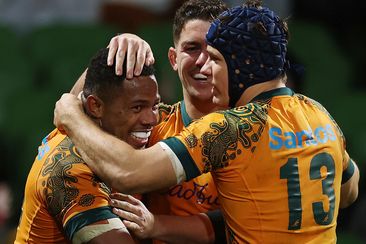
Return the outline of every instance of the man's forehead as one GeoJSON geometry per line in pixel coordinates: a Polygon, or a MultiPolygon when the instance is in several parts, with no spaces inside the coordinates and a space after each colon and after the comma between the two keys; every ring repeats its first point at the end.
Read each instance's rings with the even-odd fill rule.
{"type": "Polygon", "coordinates": [[[123,82],[127,85],[129,85],[138,86],[144,84],[155,84],[157,83],[155,75],[144,76],[140,75],[142,76],[134,76],[134,77],[130,79],[127,79],[123,82]]]}
{"type": "Polygon", "coordinates": [[[207,33],[210,22],[205,20],[197,19],[193,19],[186,21],[181,30],[178,42],[180,42],[184,41],[184,40],[187,35],[187,33],[195,33],[195,34],[199,33],[201,34],[203,39],[204,39],[206,33],[207,33]],[[207,24],[207,29],[206,31],[206,26],[203,25],[207,24]]]}

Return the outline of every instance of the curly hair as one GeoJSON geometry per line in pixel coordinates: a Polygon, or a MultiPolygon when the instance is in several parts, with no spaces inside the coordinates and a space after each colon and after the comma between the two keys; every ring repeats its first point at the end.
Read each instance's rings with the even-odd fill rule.
{"type": "MultiPolygon", "coordinates": [[[[126,59],[125,59],[123,67],[122,75],[115,75],[115,63],[111,66],[107,66],[107,60],[109,48],[103,48],[97,52],[95,56],[91,60],[87,72],[84,85],[83,92],[86,97],[92,94],[96,95],[104,101],[108,101],[114,98],[114,92],[116,88],[121,86],[123,81],[126,79],[126,59]]],[[[153,66],[144,66],[140,76],[148,76],[155,75],[155,70],[153,66]]]]}

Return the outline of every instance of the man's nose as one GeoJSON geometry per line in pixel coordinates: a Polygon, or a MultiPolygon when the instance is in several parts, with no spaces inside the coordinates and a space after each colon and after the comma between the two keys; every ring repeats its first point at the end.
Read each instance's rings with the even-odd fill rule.
{"type": "Polygon", "coordinates": [[[157,112],[156,112],[153,110],[149,110],[145,112],[143,116],[141,122],[142,120],[142,124],[150,126],[153,126],[157,124],[158,120],[157,112]]]}
{"type": "Polygon", "coordinates": [[[205,62],[202,66],[200,70],[200,74],[201,73],[207,76],[213,75],[212,74],[211,67],[209,63],[210,59],[209,61],[209,58],[206,58],[205,62]]]}
{"type": "Polygon", "coordinates": [[[208,58],[208,54],[206,50],[205,50],[201,51],[201,52],[196,61],[196,65],[200,67],[202,67],[205,63],[208,58]]]}

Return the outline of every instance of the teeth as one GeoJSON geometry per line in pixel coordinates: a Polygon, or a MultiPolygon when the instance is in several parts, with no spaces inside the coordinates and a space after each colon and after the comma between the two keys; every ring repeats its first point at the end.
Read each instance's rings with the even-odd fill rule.
{"type": "Polygon", "coordinates": [[[207,79],[207,76],[204,75],[199,73],[200,74],[195,74],[194,77],[196,79],[207,79]]]}
{"type": "Polygon", "coordinates": [[[146,139],[150,136],[151,132],[152,131],[147,131],[149,132],[131,132],[131,135],[140,139],[146,139]]]}

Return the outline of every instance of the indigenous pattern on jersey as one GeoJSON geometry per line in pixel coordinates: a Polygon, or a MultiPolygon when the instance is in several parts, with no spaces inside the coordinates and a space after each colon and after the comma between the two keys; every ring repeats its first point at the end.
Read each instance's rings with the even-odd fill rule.
{"type": "Polygon", "coordinates": [[[42,144],[39,148],[39,152],[29,173],[25,189],[25,195],[22,210],[22,214],[18,229],[15,243],[69,243],[75,233],[83,227],[98,221],[117,217],[112,212],[109,206],[109,199],[110,189],[96,177],[82,160],[71,140],[56,129],[43,139],[42,144]]]}
{"type": "MultiPolygon", "coordinates": [[[[156,214],[168,214],[184,216],[205,212],[219,208],[218,202],[217,191],[211,175],[212,174],[208,173],[200,176],[190,181],[179,184],[166,191],[147,194],[145,199],[149,210],[156,214]]],[[[192,120],[186,112],[184,101],[176,103],[172,106],[161,104],[159,107],[160,123],[154,128],[150,138],[149,144],[150,146],[163,139],[176,135],[192,122],[192,120]]]]}
{"type": "Polygon", "coordinates": [[[294,94],[289,88],[279,88],[259,95],[250,103],[245,106],[221,112],[212,113],[194,122],[177,136],[163,141],[174,151],[184,167],[188,180],[202,173],[211,171],[214,177],[226,221],[228,243],[336,243],[336,221],[338,213],[340,197],[340,189],[343,171],[347,171],[350,159],[345,149],[345,140],[338,126],[325,109],[318,103],[302,95],[294,94]]]}

